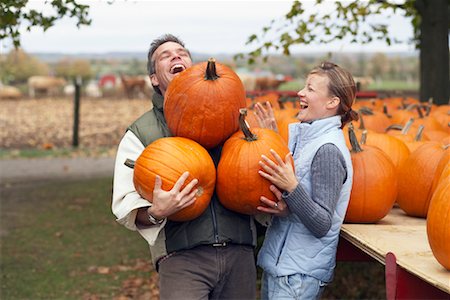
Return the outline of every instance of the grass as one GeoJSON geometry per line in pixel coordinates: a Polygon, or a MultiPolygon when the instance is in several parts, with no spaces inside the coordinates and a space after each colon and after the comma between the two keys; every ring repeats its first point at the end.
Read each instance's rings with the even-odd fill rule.
{"type": "Polygon", "coordinates": [[[0,149],[0,159],[32,158],[44,158],[67,157],[93,157],[110,156],[114,156],[117,146],[112,147],[108,147],[88,148],[81,147],[77,148],[60,148],[44,149],[40,148],[18,149],[0,149]]]}
{"type": "Polygon", "coordinates": [[[110,209],[111,195],[111,178],[84,181],[43,183],[17,186],[3,186],[1,193],[1,277],[1,299],[76,299],[89,298],[90,294],[105,299],[110,299],[121,292],[122,283],[130,277],[149,277],[149,252],[145,241],[136,233],[128,230],[116,223],[110,209]],[[143,259],[148,265],[140,270],[132,267],[143,259]]]}
{"type": "MultiPolygon", "coordinates": [[[[4,184],[0,185],[1,251],[1,289],[0,298],[4,300],[41,299],[158,299],[157,276],[151,266],[147,243],[136,233],[128,230],[116,223],[110,208],[112,178],[97,179],[72,181],[39,182],[16,184],[4,184]]],[[[325,291],[322,299],[381,299],[385,297],[384,284],[384,267],[377,263],[358,263],[338,262],[334,281],[325,291]]]]}

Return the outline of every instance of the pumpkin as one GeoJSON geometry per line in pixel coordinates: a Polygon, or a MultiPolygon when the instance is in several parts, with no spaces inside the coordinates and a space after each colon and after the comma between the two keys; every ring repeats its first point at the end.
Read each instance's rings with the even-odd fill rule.
{"type": "Polygon", "coordinates": [[[381,150],[387,154],[394,164],[397,170],[403,164],[410,155],[410,151],[406,144],[401,140],[389,135],[373,132],[366,135],[365,144],[370,146],[377,147],[381,150]]]}
{"type": "Polygon", "coordinates": [[[398,178],[399,181],[397,202],[401,209],[406,212],[406,215],[426,218],[429,204],[432,194],[431,192],[433,180],[440,160],[445,151],[441,143],[430,141],[425,143],[412,152],[408,158],[400,168],[398,178]]]}
{"type": "Polygon", "coordinates": [[[450,271],[450,190],[450,165],[448,159],[445,168],[440,177],[439,183],[431,199],[426,222],[427,235],[429,244],[434,256],[440,264],[450,271]]]}
{"type": "Polygon", "coordinates": [[[444,148],[444,152],[440,160],[437,165],[434,178],[432,183],[431,192],[433,194],[438,185],[440,181],[441,175],[446,167],[446,166],[450,164],[450,145],[446,145],[442,148],[444,148]]]}
{"type": "Polygon", "coordinates": [[[232,70],[224,65],[216,63],[214,59],[210,59],[206,62],[197,64],[187,69],[174,78],[169,85],[165,95],[164,112],[167,124],[173,135],[192,139],[208,149],[212,148],[220,144],[238,130],[239,109],[246,107],[246,97],[244,87],[238,75],[232,70]]]}
{"type": "Polygon", "coordinates": [[[157,139],[145,148],[134,164],[134,174],[133,179],[136,190],[143,198],[151,202],[153,198],[153,192],[156,175],[160,176],[162,180],[162,184],[161,188],[166,191],[171,190],[179,178],[185,171],[189,171],[189,176],[186,180],[182,188],[188,184],[192,179],[198,179],[196,201],[191,205],[168,217],[171,221],[186,221],[194,219],[203,213],[209,203],[214,190],[216,175],[215,166],[208,152],[200,145],[194,141],[180,137],[168,137],[157,139]]]}
{"type": "Polygon", "coordinates": [[[348,206],[344,221],[348,223],[375,223],[385,217],[389,212],[393,206],[397,195],[397,171],[391,159],[379,148],[366,145],[360,145],[357,140],[353,129],[353,125],[349,124],[349,137],[352,145],[351,154],[352,163],[354,171],[352,189],[348,206]]]}
{"type": "Polygon", "coordinates": [[[216,191],[220,201],[225,207],[239,213],[251,215],[259,213],[257,207],[263,205],[259,197],[264,196],[274,201],[278,201],[269,188],[272,183],[259,175],[261,155],[265,155],[271,158],[270,149],[275,150],[283,159],[289,152],[288,146],[281,136],[273,130],[264,128],[253,128],[251,132],[245,122],[246,109],[240,110],[240,122],[241,130],[232,135],[224,144],[217,170],[217,176],[216,191]]]}
{"type": "Polygon", "coordinates": [[[386,129],[387,128],[391,125],[391,121],[390,120],[383,112],[375,111],[372,110],[366,107],[363,107],[358,110],[360,118],[359,119],[361,120],[354,122],[356,123],[361,122],[362,119],[364,119],[364,125],[367,129],[380,133],[384,133],[386,129]]]}

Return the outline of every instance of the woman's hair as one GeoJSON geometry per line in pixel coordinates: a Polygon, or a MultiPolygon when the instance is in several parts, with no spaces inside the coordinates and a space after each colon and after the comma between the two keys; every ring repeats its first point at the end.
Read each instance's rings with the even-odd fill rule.
{"type": "Polygon", "coordinates": [[[356,93],[356,86],[352,76],[348,71],[331,62],[326,61],[319,66],[313,69],[309,74],[314,74],[326,76],[329,79],[328,90],[329,95],[338,97],[340,101],[337,112],[341,117],[342,127],[353,120],[358,120],[358,113],[351,108],[354,102],[356,93]]]}

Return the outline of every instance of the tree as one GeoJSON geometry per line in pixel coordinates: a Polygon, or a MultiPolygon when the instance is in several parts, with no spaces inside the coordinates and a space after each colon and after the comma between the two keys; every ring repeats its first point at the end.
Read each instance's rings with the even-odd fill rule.
{"type": "MultiPolygon", "coordinates": [[[[411,42],[420,50],[420,100],[426,101],[433,96],[435,103],[448,103],[450,94],[449,89],[449,17],[450,5],[448,0],[413,0],[395,1],[385,1],[379,0],[334,2],[333,10],[327,11],[321,8],[324,0],[315,0],[317,12],[306,11],[300,1],[295,1],[280,27],[273,19],[270,25],[262,29],[262,33],[258,35],[254,34],[248,38],[247,44],[259,44],[256,49],[247,54],[249,63],[253,63],[258,56],[266,59],[270,50],[282,51],[284,55],[289,55],[291,46],[298,44],[306,45],[313,42],[326,43],[349,38],[351,43],[367,44],[375,40],[385,41],[389,45],[400,42],[393,38],[385,18],[381,21],[368,21],[369,16],[379,16],[391,15],[399,10],[405,16],[411,18],[411,22],[414,29],[414,36],[411,42]]],[[[243,58],[244,54],[238,54],[236,58],[243,58]]]]}
{"type": "Polygon", "coordinates": [[[49,66],[43,62],[40,61],[36,58],[29,55],[21,49],[12,49],[8,54],[4,56],[0,56],[0,77],[1,81],[7,84],[15,84],[22,83],[26,82],[29,77],[33,75],[47,75],[49,72],[49,66]]]}
{"type": "Polygon", "coordinates": [[[91,64],[88,60],[80,59],[62,59],[56,63],[54,67],[56,76],[61,76],[67,79],[74,80],[80,76],[83,82],[87,82],[92,76],[91,64]]]}
{"type": "Polygon", "coordinates": [[[35,9],[27,9],[26,5],[28,4],[29,0],[1,0],[0,5],[1,18],[0,21],[0,41],[10,38],[17,49],[20,45],[20,38],[21,34],[20,30],[24,28],[29,31],[33,28],[41,28],[45,31],[54,25],[56,21],[66,16],[77,19],[77,27],[84,25],[89,25],[91,21],[88,16],[89,6],[78,4],[76,0],[61,0],[43,1],[42,5],[50,5],[53,10],[53,12],[47,14],[43,12],[43,9],[39,11],[35,9]]]}
{"type": "Polygon", "coordinates": [[[386,55],[382,53],[375,53],[370,60],[370,68],[368,72],[366,73],[376,79],[378,79],[385,78],[385,74],[389,71],[390,63],[389,65],[388,59],[386,55]]]}

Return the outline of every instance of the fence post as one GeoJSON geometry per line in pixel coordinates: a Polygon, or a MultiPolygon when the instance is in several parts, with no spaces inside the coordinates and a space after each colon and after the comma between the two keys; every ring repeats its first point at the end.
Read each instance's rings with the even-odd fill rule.
{"type": "Polygon", "coordinates": [[[80,98],[81,92],[80,94],[81,88],[81,77],[77,76],[74,80],[75,91],[74,96],[74,116],[73,131],[73,135],[72,146],[74,147],[78,147],[79,143],[79,122],[80,98]]]}

